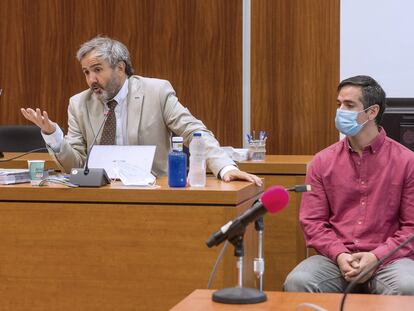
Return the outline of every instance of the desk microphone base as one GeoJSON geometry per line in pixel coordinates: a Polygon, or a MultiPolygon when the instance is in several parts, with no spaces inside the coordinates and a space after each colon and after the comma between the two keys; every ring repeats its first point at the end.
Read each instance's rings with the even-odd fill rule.
{"type": "Polygon", "coordinates": [[[85,174],[85,170],[82,168],[72,168],[69,181],[73,184],[77,185],[80,187],[99,187],[110,183],[110,180],[104,168],[91,168],[88,170],[88,174],[85,174]]]}
{"type": "Polygon", "coordinates": [[[265,293],[258,290],[257,289],[240,287],[235,287],[231,288],[225,288],[217,291],[212,294],[212,300],[215,302],[227,304],[254,304],[266,301],[267,297],[265,293]]]}

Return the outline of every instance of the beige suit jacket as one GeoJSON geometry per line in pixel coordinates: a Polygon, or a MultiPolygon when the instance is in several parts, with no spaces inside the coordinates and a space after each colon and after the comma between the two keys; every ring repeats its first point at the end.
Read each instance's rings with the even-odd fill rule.
{"type": "MultiPolygon", "coordinates": [[[[188,146],[194,132],[202,132],[205,138],[207,147],[207,165],[216,176],[224,166],[236,164],[219,148],[219,143],[201,121],[192,116],[188,109],[180,104],[173,88],[168,81],[137,76],[130,76],[127,100],[127,127],[128,144],[133,145],[156,145],[156,152],[153,167],[153,173],[157,175],[167,175],[167,164],[172,133],[184,137],[184,144],[188,146]]],[[[64,139],[59,152],[55,153],[49,147],[49,151],[65,172],[70,172],[71,168],[78,167],[83,167],[87,152],[91,145],[95,136],[104,120],[104,105],[95,98],[90,90],[86,90],[70,98],[68,110],[68,132],[64,139]]],[[[100,140],[100,134],[97,138],[98,145],[100,140]]]]}

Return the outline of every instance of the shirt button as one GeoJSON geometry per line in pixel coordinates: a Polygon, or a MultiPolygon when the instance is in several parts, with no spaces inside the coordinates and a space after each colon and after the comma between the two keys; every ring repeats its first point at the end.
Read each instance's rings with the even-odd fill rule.
{"type": "Polygon", "coordinates": [[[358,224],[361,225],[362,223],[362,221],[358,221],[358,224]]]}
{"type": "Polygon", "coordinates": [[[362,186],[364,183],[364,181],[361,181],[362,186]]]}
{"type": "Polygon", "coordinates": [[[357,164],[358,165],[362,164],[358,161],[357,164]]]}
{"type": "Polygon", "coordinates": [[[362,206],[365,206],[365,202],[363,200],[361,203],[362,206]]]}

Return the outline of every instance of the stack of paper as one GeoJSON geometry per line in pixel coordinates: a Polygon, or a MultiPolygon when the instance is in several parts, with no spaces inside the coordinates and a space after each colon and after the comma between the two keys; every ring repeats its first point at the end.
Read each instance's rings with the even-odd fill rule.
{"type": "Polygon", "coordinates": [[[30,181],[29,170],[27,169],[0,169],[0,184],[12,184],[28,182],[30,181]]]}

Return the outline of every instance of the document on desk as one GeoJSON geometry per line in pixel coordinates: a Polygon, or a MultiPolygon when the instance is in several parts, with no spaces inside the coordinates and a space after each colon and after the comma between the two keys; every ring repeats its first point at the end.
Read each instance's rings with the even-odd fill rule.
{"type": "Polygon", "coordinates": [[[142,171],[149,174],[151,173],[152,166],[155,153],[156,146],[148,145],[127,145],[123,146],[117,145],[95,145],[92,149],[89,159],[89,168],[104,168],[111,179],[119,178],[117,168],[119,163],[125,163],[137,167],[142,171]]]}
{"type": "Polygon", "coordinates": [[[29,182],[30,181],[29,170],[27,169],[0,169],[0,184],[12,184],[29,182]]]}

